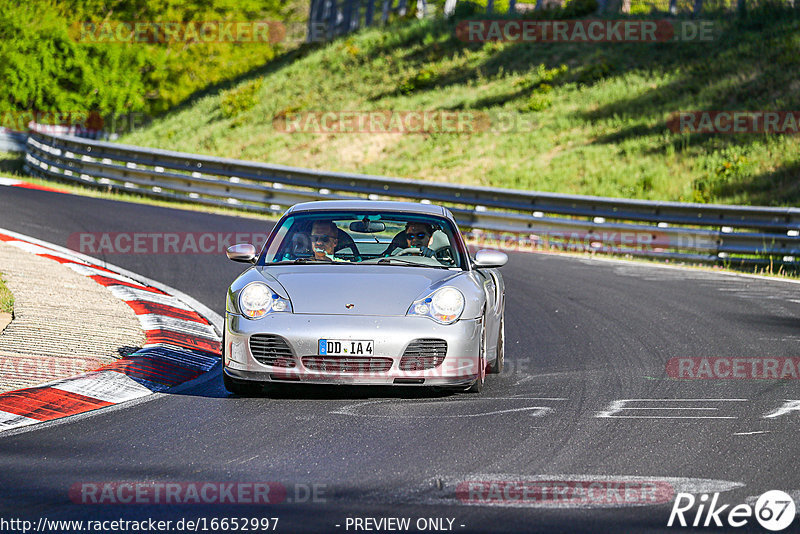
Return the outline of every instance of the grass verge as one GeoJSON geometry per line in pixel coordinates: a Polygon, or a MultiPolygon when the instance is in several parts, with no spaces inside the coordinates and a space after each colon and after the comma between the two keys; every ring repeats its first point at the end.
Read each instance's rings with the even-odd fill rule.
{"type": "Polygon", "coordinates": [[[12,313],[14,306],[14,297],[13,295],[5,283],[4,279],[0,275],[0,313],[12,313]]]}

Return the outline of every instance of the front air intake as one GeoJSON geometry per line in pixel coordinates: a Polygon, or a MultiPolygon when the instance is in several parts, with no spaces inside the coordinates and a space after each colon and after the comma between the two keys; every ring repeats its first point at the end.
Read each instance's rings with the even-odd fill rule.
{"type": "Polygon", "coordinates": [[[360,357],[318,356],[302,357],[303,364],[308,370],[327,372],[354,373],[366,373],[385,372],[389,371],[393,362],[392,358],[360,357]]]}
{"type": "Polygon", "coordinates": [[[270,334],[256,334],[250,337],[250,349],[254,358],[261,364],[275,367],[290,368],[297,366],[293,354],[285,339],[279,336],[270,334]]]}
{"type": "Polygon", "coordinates": [[[431,369],[440,365],[443,361],[446,355],[447,349],[447,341],[440,339],[416,339],[409,344],[403,355],[399,365],[400,370],[409,371],[417,371],[431,369]]]}

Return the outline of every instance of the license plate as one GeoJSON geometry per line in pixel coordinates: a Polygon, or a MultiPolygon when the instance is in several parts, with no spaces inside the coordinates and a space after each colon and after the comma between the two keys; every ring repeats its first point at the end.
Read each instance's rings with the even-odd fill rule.
{"type": "Polygon", "coordinates": [[[344,356],[344,355],[367,356],[373,356],[373,340],[355,340],[333,339],[319,339],[319,355],[344,356]]]}

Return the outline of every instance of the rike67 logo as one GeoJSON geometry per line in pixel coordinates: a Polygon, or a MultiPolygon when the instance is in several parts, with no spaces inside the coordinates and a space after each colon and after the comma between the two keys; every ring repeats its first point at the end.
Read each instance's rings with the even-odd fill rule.
{"type": "Polygon", "coordinates": [[[690,493],[678,493],[674,502],[667,526],[694,527],[727,526],[739,528],[747,525],[753,517],[764,528],[771,531],[781,531],[787,528],[794,520],[796,513],[796,507],[794,501],[790,495],[780,490],[772,490],[764,493],[756,501],[754,506],[747,504],[739,504],[730,509],[730,504],[718,505],[719,493],[714,493],[710,501],[708,494],[702,494],[698,500],[690,493]],[[722,514],[727,511],[727,515],[722,514]]]}

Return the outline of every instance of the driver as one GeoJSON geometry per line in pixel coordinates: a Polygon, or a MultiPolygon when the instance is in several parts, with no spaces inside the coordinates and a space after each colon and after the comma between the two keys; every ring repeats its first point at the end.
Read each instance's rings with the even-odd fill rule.
{"type": "Polygon", "coordinates": [[[339,261],[333,257],[335,249],[338,243],[338,229],[332,221],[326,220],[313,221],[311,235],[312,249],[316,260],[339,261]]]}
{"type": "Polygon", "coordinates": [[[408,222],[405,229],[407,246],[409,248],[419,248],[422,256],[431,257],[434,255],[434,251],[428,247],[433,231],[432,225],[426,223],[416,222],[408,222]]]}

